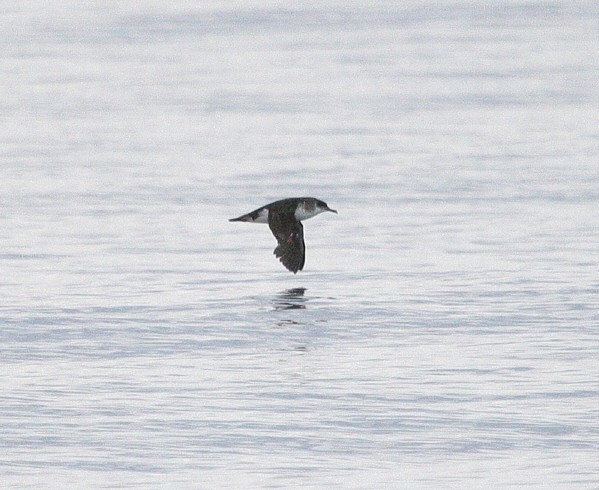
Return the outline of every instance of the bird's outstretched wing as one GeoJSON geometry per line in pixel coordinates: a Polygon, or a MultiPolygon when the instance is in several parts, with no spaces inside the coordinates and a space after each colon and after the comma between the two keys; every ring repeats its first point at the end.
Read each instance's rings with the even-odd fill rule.
{"type": "Polygon", "coordinates": [[[303,227],[300,221],[298,221],[292,213],[278,213],[270,211],[269,216],[268,223],[271,230],[278,242],[278,245],[273,252],[283,265],[294,274],[303,269],[305,258],[305,246],[303,234],[303,227]]]}

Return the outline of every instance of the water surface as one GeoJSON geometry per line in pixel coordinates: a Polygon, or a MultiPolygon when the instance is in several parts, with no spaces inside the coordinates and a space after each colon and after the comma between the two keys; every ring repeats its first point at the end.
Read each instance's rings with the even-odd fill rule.
{"type": "Polygon", "coordinates": [[[314,2],[283,6],[259,0],[234,6],[220,2],[152,4],[131,2],[13,5],[0,15],[2,88],[0,210],[0,392],[0,472],[5,487],[104,488],[479,488],[483,487],[592,488],[599,486],[598,369],[599,174],[598,9],[593,2],[402,2],[314,2]],[[266,226],[226,221],[275,199],[312,194],[340,211],[306,221],[306,269],[293,276],[271,255],[276,242],[266,226]]]}

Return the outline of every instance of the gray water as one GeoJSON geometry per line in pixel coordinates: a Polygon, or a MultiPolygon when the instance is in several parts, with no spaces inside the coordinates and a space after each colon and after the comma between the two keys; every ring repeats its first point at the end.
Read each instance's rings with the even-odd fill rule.
{"type": "Polygon", "coordinates": [[[4,5],[0,15],[1,79],[0,149],[0,478],[8,488],[599,488],[599,15],[597,2],[409,2],[321,0],[317,2],[120,2],[16,2],[4,5]],[[307,195],[323,199],[340,214],[324,214],[305,222],[306,269],[294,276],[271,255],[276,243],[267,226],[226,221],[278,198],[307,195]]]}

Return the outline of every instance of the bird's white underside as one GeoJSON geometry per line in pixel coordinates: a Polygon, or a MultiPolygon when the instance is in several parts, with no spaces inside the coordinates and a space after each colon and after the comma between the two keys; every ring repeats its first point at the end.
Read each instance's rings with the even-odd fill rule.
{"type": "Polygon", "coordinates": [[[268,214],[269,214],[267,209],[262,209],[264,210],[261,210],[258,216],[253,222],[256,223],[268,223],[268,214]]]}
{"type": "Polygon", "coordinates": [[[300,221],[305,220],[311,218],[324,211],[324,210],[316,206],[308,209],[301,205],[296,209],[295,214],[296,219],[300,221]]]}
{"type": "MultiPolygon", "coordinates": [[[[298,207],[294,214],[297,220],[302,221],[313,217],[323,212],[325,210],[317,207],[309,210],[302,206],[298,206],[298,207]]],[[[262,209],[255,220],[253,220],[253,223],[268,223],[268,214],[269,214],[267,209],[262,209]]]]}

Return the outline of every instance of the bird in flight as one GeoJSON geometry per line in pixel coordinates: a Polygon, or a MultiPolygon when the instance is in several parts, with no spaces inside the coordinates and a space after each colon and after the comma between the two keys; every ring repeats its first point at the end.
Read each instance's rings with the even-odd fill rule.
{"type": "Polygon", "coordinates": [[[247,214],[228,220],[234,222],[268,223],[270,229],[277,240],[278,244],[273,253],[287,269],[295,274],[304,267],[305,259],[305,246],[303,232],[302,220],[306,220],[326,211],[337,213],[337,211],[330,208],[324,201],[309,197],[289,198],[276,201],[259,208],[247,214]]]}

